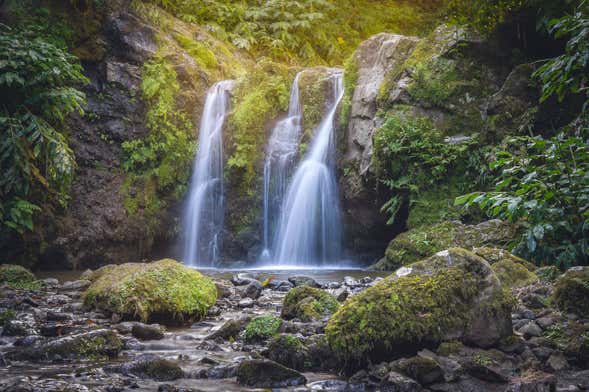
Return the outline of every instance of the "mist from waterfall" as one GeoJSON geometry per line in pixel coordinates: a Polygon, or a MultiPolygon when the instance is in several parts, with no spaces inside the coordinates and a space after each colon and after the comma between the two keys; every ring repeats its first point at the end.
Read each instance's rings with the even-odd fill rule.
{"type": "Polygon", "coordinates": [[[301,73],[297,73],[291,88],[291,92],[287,117],[277,123],[273,130],[267,146],[263,177],[263,249],[260,259],[263,263],[268,261],[272,258],[270,247],[273,239],[270,234],[275,232],[280,215],[280,211],[287,188],[289,179],[294,169],[297,157],[302,128],[301,124],[302,118],[302,109],[299,94],[299,80],[301,73]]]}
{"type": "Polygon", "coordinates": [[[335,156],[335,119],[338,105],[343,97],[343,72],[334,70],[328,79],[332,89],[331,107],[314,133],[314,137],[309,151],[293,175],[282,206],[277,235],[273,246],[272,263],[280,265],[317,265],[336,262],[340,256],[341,244],[341,225],[339,199],[337,185],[334,174],[335,156]]]}
{"type": "Polygon", "coordinates": [[[230,102],[229,93],[233,86],[233,81],[222,81],[213,85],[208,91],[200,125],[197,154],[195,158],[186,207],[183,220],[184,247],[183,260],[186,265],[204,267],[215,266],[218,262],[221,243],[221,235],[223,228],[224,202],[223,175],[223,137],[222,133],[224,121],[229,110],[230,102]]]}

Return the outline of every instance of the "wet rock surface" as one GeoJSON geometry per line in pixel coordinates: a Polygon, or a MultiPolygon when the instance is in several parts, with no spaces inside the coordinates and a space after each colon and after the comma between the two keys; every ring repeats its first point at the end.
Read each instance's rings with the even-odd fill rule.
{"type": "MultiPolygon", "coordinates": [[[[2,286],[0,292],[0,391],[27,391],[234,391],[264,388],[298,391],[322,390],[335,391],[581,391],[589,389],[589,321],[581,316],[549,306],[555,283],[538,281],[526,286],[514,288],[515,304],[511,314],[513,334],[488,347],[475,347],[449,338],[434,346],[418,347],[416,353],[373,363],[366,360],[362,369],[346,376],[342,375],[343,364],[337,361],[324,333],[329,315],[306,321],[282,319],[280,327],[269,336],[250,341],[246,340],[246,329],[252,320],[261,316],[279,320],[286,294],[294,288],[294,284],[262,284],[266,279],[256,274],[240,275],[231,280],[215,278],[216,286],[224,288],[215,305],[216,311],[197,322],[183,327],[168,327],[131,321],[120,322],[111,316],[80,306],[83,291],[75,289],[75,285],[48,280],[40,289],[33,291],[2,286]],[[244,288],[252,286],[260,290],[257,299],[250,298],[244,288]],[[539,299],[530,306],[528,299],[531,295],[539,299]],[[239,307],[245,298],[249,301],[250,307],[239,307]]],[[[379,282],[382,278],[343,276],[336,280],[314,279],[313,289],[328,294],[337,290],[348,293],[339,301],[345,303],[379,282]]]]}

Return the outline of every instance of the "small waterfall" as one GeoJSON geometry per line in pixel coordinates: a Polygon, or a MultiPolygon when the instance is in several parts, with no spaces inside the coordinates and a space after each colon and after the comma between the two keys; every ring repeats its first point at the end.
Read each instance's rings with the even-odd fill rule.
{"type": "Polygon", "coordinates": [[[340,255],[341,227],[338,191],[334,175],[335,147],[334,132],[337,107],[343,96],[343,74],[339,70],[332,73],[330,80],[333,90],[332,106],[317,129],[310,150],[296,171],[288,188],[287,195],[283,203],[278,232],[274,246],[273,259],[277,264],[302,265],[316,265],[328,262],[335,262],[340,255]]]}
{"type": "Polygon", "coordinates": [[[263,249],[260,259],[264,262],[271,260],[270,247],[271,242],[270,231],[274,231],[276,224],[280,215],[280,210],[287,187],[287,182],[294,168],[298,153],[298,148],[301,132],[302,110],[299,95],[299,78],[301,73],[297,73],[292,86],[287,117],[277,123],[272,132],[267,148],[264,167],[263,214],[263,249]]]}
{"type": "Polygon", "coordinates": [[[195,158],[183,224],[184,236],[184,263],[193,266],[214,266],[218,261],[223,223],[224,205],[223,182],[223,145],[222,130],[225,118],[230,104],[229,93],[233,86],[233,81],[221,81],[212,86],[208,92],[201,120],[198,143],[198,150],[195,158]]]}

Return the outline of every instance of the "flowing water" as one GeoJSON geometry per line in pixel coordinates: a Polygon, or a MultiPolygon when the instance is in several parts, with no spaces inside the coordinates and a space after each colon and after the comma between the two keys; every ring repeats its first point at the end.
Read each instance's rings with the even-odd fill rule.
{"type": "Polygon", "coordinates": [[[230,104],[229,93],[233,85],[233,81],[221,81],[212,86],[208,92],[200,126],[199,145],[194,164],[183,225],[184,243],[183,261],[188,265],[195,266],[215,266],[218,260],[223,223],[224,205],[223,182],[223,144],[222,131],[225,118],[230,104]]]}
{"type": "Polygon", "coordinates": [[[341,228],[338,192],[334,174],[335,154],[335,119],[338,105],[343,96],[343,73],[339,70],[334,70],[330,78],[332,89],[331,107],[317,129],[309,152],[296,171],[289,186],[282,208],[272,259],[274,264],[305,265],[319,265],[336,262],[340,256],[341,228]]]}
{"type": "Polygon", "coordinates": [[[298,154],[298,147],[302,129],[301,125],[302,111],[299,95],[299,73],[295,78],[291,90],[288,115],[283,120],[279,121],[273,130],[267,147],[264,171],[263,214],[263,249],[260,260],[267,263],[271,258],[270,245],[274,239],[270,237],[270,232],[274,232],[280,214],[280,210],[287,188],[287,182],[293,170],[298,154]]]}

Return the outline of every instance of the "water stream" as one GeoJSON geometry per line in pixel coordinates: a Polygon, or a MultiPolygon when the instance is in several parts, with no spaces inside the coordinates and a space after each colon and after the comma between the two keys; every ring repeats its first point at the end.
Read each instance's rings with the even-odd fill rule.
{"type": "Polygon", "coordinates": [[[335,120],[338,105],[343,96],[343,73],[339,70],[333,70],[330,79],[332,90],[331,107],[316,130],[310,150],[297,169],[288,188],[287,195],[283,202],[277,234],[273,249],[273,264],[304,265],[322,265],[335,262],[339,259],[341,246],[341,224],[338,192],[334,174],[335,154],[335,142],[334,138],[335,120]]]}
{"type": "Polygon", "coordinates": [[[263,263],[271,260],[270,244],[274,241],[270,233],[274,233],[280,214],[280,208],[287,190],[288,180],[294,168],[298,154],[298,149],[301,133],[302,109],[299,94],[299,78],[302,73],[297,73],[291,88],[288,116],[277,123],[272,132],[267,148],[264,169],[263,212],[263,250],[260,258],[263,263]]]}
{"type": "Polygon", "coordinates": [[[214,266],[218,263],[224,210],[223,177],[223,144],[222,131],[225,118],[228,112],[230,103],[229,92],[233,86],[233,81],[221,81],[212,86],[208,92],[200,126],[198,150],[195,159],[183,224],[184,244],[183,261],[188,265],[201,267],[206,266],[214,266]]]}

